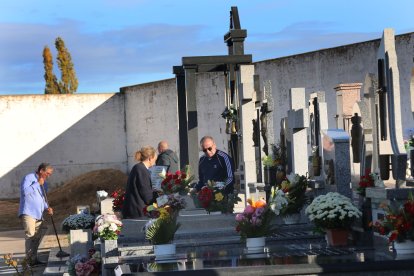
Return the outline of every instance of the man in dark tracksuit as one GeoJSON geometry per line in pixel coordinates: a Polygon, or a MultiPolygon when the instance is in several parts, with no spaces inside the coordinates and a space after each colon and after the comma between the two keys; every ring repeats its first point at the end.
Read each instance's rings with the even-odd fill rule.
{"type": "Polygon", "coordinates": [[[226,153],[216,148],[216,144],[211,136],[205,136],[200,140],[200,145],[202,149],[205,154],[199,159],[199,181],[195,187],[198,192],[209,180],[217,182],[225,182],[225,187],[224,192],[227,194],[234,192],[234,164],[232,158],[226,153]]]}
{"type": "Polygon", "coordinates": [[[169,149],[168,144],[166,141],[160,141],[158,145],[158,150],[159,154],[155,164],[158,166],[166,166],[167,168],[167,172],[173,173],[174,174],[178,169],[179,171],[178,159],[178,155],[177,157],[176,153],[169,149]]]}

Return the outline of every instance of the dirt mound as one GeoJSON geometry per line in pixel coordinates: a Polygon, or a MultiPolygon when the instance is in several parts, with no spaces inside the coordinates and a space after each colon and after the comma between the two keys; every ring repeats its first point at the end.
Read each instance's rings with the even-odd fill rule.
{"type": "Polygon", "coordinates": [[[89,205],[92,211],[94,211],[96,200],[96,191],[104,190],[110,194],[115,190],[121,188],[125,188],[127,180],[127,175],[119,170],[109,169],[92,171],[77,177],[50,192],[49,193],[48,198],[50,206],[54,209],[54,217],[59,221],[76,212],[76,206],[81,205],[89,205]]]}
{"type": "MultiPolygon", "coordinates": [[[[96,203],[96,191],[101,190],[106,190],[109,194],[115,190],[121,188],[125,188],[127,180],[127,175],[119,170],[109,169],[103,169],[89,172],[74,178],[63,185],[54,189],[48,193],[48,198],[50,206],[54,209],[54,220],[58,229],[60,229],[60,224],[63,219],[76,212],[76,206],[81,205],[89,205],[92,211],[97,207],[93,205],[96,203]]],[[[0,216],[0,231],[3,231],[22,228],[17,216],[19,205],[19,199],[10,199],[8,200],[0,200],[0,209],[4,212],[2,216],[0,216]]]]}

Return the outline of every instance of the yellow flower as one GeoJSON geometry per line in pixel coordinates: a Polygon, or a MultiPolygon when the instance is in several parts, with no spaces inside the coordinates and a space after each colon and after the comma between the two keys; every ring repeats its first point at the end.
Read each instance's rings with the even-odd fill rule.
{"type": "Polygon", "coordinates": [[[165,220],[163,219],[167,219],[169,218],[169,214],[167,210],[165,208],[161,208],[158,210],[160,214],[159,217],[160,219],[165,220]]]}
{"type": "Polygon", "coordinates": [[[224,197],[222,193],[219,193],[215,194],[215,199],[216,201],[220,201],[223,200],[224,197]]]}
{"type": "Polygon", "coordinates": [[[283,181],[282,181],[281,185],[281,189],[284,191],[289,189],[290,188],[290,184],[289,181],[285,180],[283,181]]]}

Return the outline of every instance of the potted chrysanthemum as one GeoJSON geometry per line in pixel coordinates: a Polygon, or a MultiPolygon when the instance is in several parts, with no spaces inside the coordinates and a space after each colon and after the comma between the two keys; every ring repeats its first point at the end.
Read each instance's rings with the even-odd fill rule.
{"type": "Polygon", "coordinates": [[[314,223],[318,231],[326,233],[328,242],[332,246],[346,245],[350,227],[356,219],[360,218],[362,214],[360,210],[353,204],[349,198],[336,192],[329,192],[328,194],[317,196],[306,209],[305,212],[308,216],[309,220],[314,223]]]}

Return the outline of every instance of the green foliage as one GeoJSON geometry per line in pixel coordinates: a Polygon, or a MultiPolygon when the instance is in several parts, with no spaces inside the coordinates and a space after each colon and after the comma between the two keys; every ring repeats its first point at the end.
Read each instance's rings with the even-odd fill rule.
{"type": "Polygon", "coordinates": [[[299,213],[305,204],[308,203],[308,199],[305,193],[307,189],[308,185],[308,180],[306,176],[302,175],[294,174],[296,175],[289,175],[290,179],[283,181],[281,185],[282,189],[285,193],[288,203],[281,211],[282,215],[288,215],[292,214],[299,213]]]}
{"type": "Polygon", "coordinates": [[[275,161],[272,157],[271,155],[266,155],[262,158],[262,162],[263,166],[268,167],[274,167],[276,165],[275,161]]]}
{"type": "Polygon", "coordinates": [[[57,61],[58,59],[58,65],[60,69],[61,73],[61,81],[59,82],[60,92],[63,94],[72,94],[76,92],[78,86],[78,82],[72,61],[71,56],[65,45],[64,41],[59,37],[55,40],[55,45],[58,52],[57,61]]]}
{"type": "Polygon", "coordinates": [[[59,87],[57,79],[53,72],[53,58],[50,50],[49,47],[45,46],[43,52],[43,60],[45,72],[44,77],[46,82],[45,89],[45,94],[59,94],[59,87]]]}
{"type": "Polygon", "coordinates": [[[164,244],[170,243],[174,238],[174,236],[180,225],[177,221],[176,216],[170,216],[164,219],[160,218],[153,221],[146,229],[146,239],[150,241],[153,245],[164,244]]]}

